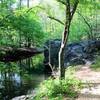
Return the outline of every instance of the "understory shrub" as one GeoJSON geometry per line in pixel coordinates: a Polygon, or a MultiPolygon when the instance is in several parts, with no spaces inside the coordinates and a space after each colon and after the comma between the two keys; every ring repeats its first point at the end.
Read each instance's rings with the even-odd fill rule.
{"type": "Polygon", "coordinates": [[[42,83],[41,83],[38,91],[36,95],[33,100],[43,100],[41,99],[46,100],[63,100],[65,98],[74,98],[78,96],[78,91],[80,90],[81,86],[81,81],[75,78],[74,76],[70,75],[68,76],[64,79],[60,80],[58,79],[54,79],[48,78],[50,79],[46,80],[42,83]]]}

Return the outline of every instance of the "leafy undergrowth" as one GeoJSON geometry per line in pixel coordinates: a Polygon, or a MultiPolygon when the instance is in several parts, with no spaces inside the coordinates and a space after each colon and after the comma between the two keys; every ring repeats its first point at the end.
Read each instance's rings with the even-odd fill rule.
{"type": "Polygon", "coordinates": [[[42,83],[41,83],[38,91],[36,95],[33,99],[34,100],[64,100],[66,98],[71,98],[70,100],[74,99],[75,100],[75,99],[78,95],[78,93],[81,87],[81,83],[80,80],[76,79],[72,74],[73,72],[72,70],[74,69],[68,69],[66,72],[67,74],[65,79],[61,80],[60,81],[57,77],[57,79],[53,79],[49,78],[50,79],[46,80],[42,83]]]}
{"type": "Polygon", "coordinates": [[[95,61],[95,63],[94,63],[90,66],[93,70],[98,71],[100,71],[100,56],[98,56],[95,61]]]}

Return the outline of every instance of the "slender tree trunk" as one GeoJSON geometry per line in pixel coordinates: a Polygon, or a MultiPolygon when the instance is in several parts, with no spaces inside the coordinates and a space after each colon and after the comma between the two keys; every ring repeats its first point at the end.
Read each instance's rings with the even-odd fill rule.
{"type": "Polygon", "coordinates": [[[61,47],[59,53],[59,78],[64,78],[65,77],[65,73],[64,62],[64,49],[65,48],[61,47]]]}
{"type": "MultiPolygon", "coordinates": [[[[21,31],[19,31],[19,47],[21,47],[21,41],[22,43],[21,39],[22,41],[21,36],[21,31]]],[[[19,8],[21,11],[22,4],[22,0],[19,0],[19,8]]],[[[22,68],[22,60],[19,60],[19,64],[21,70],[22,68]]]]}
{"type": "Polygon", "coordinates": [[[62,38],[61,46],[59,52],[59,77],[60,79],[65,78],[65,70],[64,59],[65,51],[65,47],[67,44],[69,34],[70,22],[69,20],[69,25],[66,24],[64,32],[62,38]]]}
{"type": "Polygon", "coordinates": [[[58,57],[59,55],[58,59],[59,57],[59,78],[61,79],[65,78],[65,72],[64,59],[65,51],[64,53],[65,47],[66,45],[68,40],[69,34],[69,32],[71,21],[76,10],[78,4],[78,0],[76,0],[73,6],[74,7],[71,7],[70,0],[66,0],[66,5],[65,3],[66,8],[66,12],[65,10],[66,15],[65,20],[65,25],[64,23],[65,27],[64,32],[62,35],[61,47],[60,48],[59,53],[58,57]]]}
{"type": "Polygon", "coordinates": [[[66,9],[65,14],[66,12],[66,16],[65,19],[66,17],[65,22],[64,34],[63,32],[62,37],[61,46],[59,52],[59,78],[61,79],[65,78],[65,72],[64,59],[64,53],[66,52],[64,52],[66,44],[68,40],[69,33],[70,21],[71,20],[70,17],[70,2],[68,1],[66,1],[66,9]]]}
{"type": "Polygon", "coordinates": [[[19,0],[19,9],[21,9],[22,5],[22,0],[19,0]]]}
{"type": "Polygon", "coordinates": [[[29,0],[27,0],[27,6],[29,9],[29,0]]]}

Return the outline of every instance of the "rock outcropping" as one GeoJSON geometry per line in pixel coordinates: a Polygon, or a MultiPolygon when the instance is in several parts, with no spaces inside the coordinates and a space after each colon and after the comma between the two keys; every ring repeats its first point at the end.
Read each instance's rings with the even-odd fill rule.
{"type": "MultiPolygon", "coordinates": [[[[82,41],[74,43],[69,43],[71,44],[66,45],[65,49],[64,64],[65,67],[69,65],[85,64],[86,62],[84,61],[89,60],[93,60],[94,56],[95,53],[100,50],[100,40],[88,40],[86,41],[82,41]]],[[[49,60],[51,64],[51,65],[56,67],[57,65],[58,67],[58,54],[61,42],[60,40],[54,39],[56,40],[51,40],[46,42],[45,45],[44,58],[45,56],[44,61],[44,63],[47,68],[48,65],[49,60]]]]}

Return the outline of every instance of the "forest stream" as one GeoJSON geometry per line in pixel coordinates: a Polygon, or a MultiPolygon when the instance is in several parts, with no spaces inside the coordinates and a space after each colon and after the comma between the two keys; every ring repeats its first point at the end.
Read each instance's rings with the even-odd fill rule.
{"type": "Polygon", "coordinates": [[[15,97],[23,95],[30,94],[33,92],[34,88],[36,88],[39,84],[41,82],[44,80],[45,80],[45,75],[41,74],[42,75],[36,74],[26,74],[22,75],[15,73],[10,73],[6,74],[2,73],[0,75],[0,100],[10,100],[15,97]]]}

